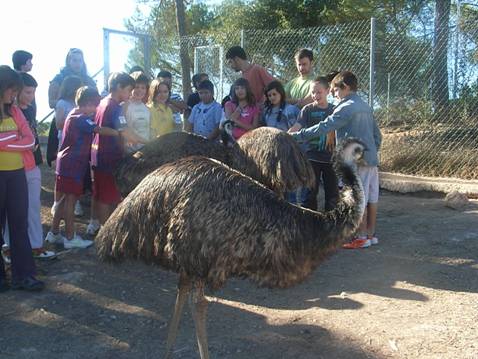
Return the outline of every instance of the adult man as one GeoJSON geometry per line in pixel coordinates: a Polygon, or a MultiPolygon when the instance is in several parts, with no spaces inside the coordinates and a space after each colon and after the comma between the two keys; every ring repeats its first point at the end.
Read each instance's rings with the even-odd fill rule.
{"type": "Polygon", "coordinates": [[[180,132],[183,128],[183,124],[182,120],[181,115],[187,108],[187,106],[180,95],[176,93],[172,92],[172,74],[168,71],[163,70],[158,73],[157,77],[160,82],[164,82],[168,85],[171,92],[170,98],[168,102],[169,107],[172,109],[175,123],[175,130],[180,132]]]}
{"type": "Polygon", "coordinates": [[[313,68],[313,53],[311,50],[303,48],[298,51],[294,56],[299,76],[285,84],[285,91],[288,98],[288,103],[294,104],[300,108],[312,102],[312,98],[310,94],[310,88],[314,79],[313,68]]]}
{"type": "Polygon", "coordinates": [[[267,71],[264,67],[256,64],[252,64],[247,60],[247,56],[243,48],[239,46],[233,46],[226,53],[226,61],[231,68],[237,72],[241,72],[243,78],[247,79],[250,85],[256,101],[261,104],[265,101],[264,93],[264,89],[274,78],[267,71]]]}

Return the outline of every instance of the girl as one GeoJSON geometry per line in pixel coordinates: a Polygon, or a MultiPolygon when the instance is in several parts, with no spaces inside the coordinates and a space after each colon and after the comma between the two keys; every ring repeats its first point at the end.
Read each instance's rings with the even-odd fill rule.
{"type": "MultiPolygon", "coordinates": [[[[10,244],[12,279],[12,285],[13,289],[40,290],[44,288],[44,283],[35,278],[35,266],[27,230],[28,206],[28,192],[24,166],[23,152],[28,152],[31,156],[31,161],[34,161],[32,151],[36,141],[20,109],[12,104],[17,92],[22,86],[20,75],[7,66],[0,66],[0,212],[3,216],[7,211],[8,215],[7,220],[10,232],[10,244]]],[[[5,291],[8,287],[3,259],[0,255],[0,292],[5,291]]],[[[2,229],[5,225],[5,218],[0,218],[0,225],[2,229]]],[[[0,236],[0,240],[3,245],[3,236],[0,236]]]]}
{"type": "Polygon", "coordinates": [[[234,82],[231,100],[225,104],[225,118],[233,123],[232,136],[235,140],[239,139],[243,134],[250,130],[257,128],[259,124],[259,115],[260,111],[253,94],[249,83],[246,79],[240,78],[234,82]]]}
{"type": "MultiPolygon", "coordinates": [[[[144,73],[137,71],[129,75],[135,80],[135,86],[128,101],[123,104],[123,108],[128,126],[140,137],[146,142],[149,141],[151,136],[150,132],[150,119],[151,115],[149,109],[146,105],[149,85],[149,79],[144,73]]],[[[133,145],[129,143],[126,143],[126,152],[131,153],[138,150],[143,146],[140,144],[133,145]]]]}
{"type": "Polygon", "coordinates": [[[299,109],[295,106],[286,103],[286,96],[284,88],[280,82],[276,80],[274,80],[267,85],[264,91],[266,98],[264,112],[262,118],[267,127],[273,127],[287,132],[296,122],[299,114],[299,109]]]}
{"type": "Polygon", "coordinates": [[[151,83],[149,91],[149,97],[148,106],[151,112],[151,137],[157,137],[174,131],[175,125],[172,109],[167,104],[171,93],[168,84],[155,79],[151,83]]]}

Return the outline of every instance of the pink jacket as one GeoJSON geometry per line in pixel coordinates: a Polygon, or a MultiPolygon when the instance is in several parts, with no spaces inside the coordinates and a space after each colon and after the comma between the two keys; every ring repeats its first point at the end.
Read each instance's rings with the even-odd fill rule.
{"type": "Polygon", "coordinates": [[[30,127],[21,110],[16,106],[12,106],[11,111],[12,117],[17,126],[17,131],[12,131],[0,133],[0,151],[22,152],[24,166],[25,170],[31,170],[36,166],[32,150],[33,150],[35,143],[35,139],[30,127]]]}

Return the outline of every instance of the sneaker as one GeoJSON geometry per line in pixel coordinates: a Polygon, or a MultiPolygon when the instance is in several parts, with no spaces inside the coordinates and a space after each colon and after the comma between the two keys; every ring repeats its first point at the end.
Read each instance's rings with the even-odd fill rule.
{"type": "Polygon", "coordinates": [[[86,232],[89,236],[90,235],[94,236],[99,231],[100,227],[99,221],[97,220],[90,220],[90,221],[87,227],[86,232]]]}
{"type": "Polygon", "coordinates": [[[82,208],[81,203],[78,201],[76,201],[74,211],[74,215],[79,217],[83,216],[84,212],[82,208]]]}
{"type": "Polygon", "coordinates": [[[379,242],[378,238],[374,236],[371,238],[370,237],[370,241],[372,245],[377,245],[379,242]]]}
{"type": "Polygon", "coordinates": [[[43,289],[44,289],[44,282],[38,280],[32,276],[28,277],[24,279],[19,281],[12,281],[12,286],[11,284],[12,289],[22,290],[33,291],[39,291],[43,289]]]}
{"type": "Polygon", "coordinates": [[[365,239],[355,238],[350,242],[343,245],[342,248],[347,249],[351,249],[366,248],[371,246],[371,242],[369,239],[365,239]]]}
{"type": "Polygon", "coordinates": [[[45,250],[44,248],[36,248],[31,250],[34,258],[37,259],[44,260],[48,260],[56,258],[56,253],[52,251],[45,250]]]}
{"type": "Polygon", "coordinates": [[[3,260],[6,264],[11,264],[10,250],[8,246],[9,245],[3,244],[2,246],[1,253],[3,260]]]}
{"type": "Polygon", "coordinates": [[[64,245],[65,249],[80,248],[87,248],[93,244],[93,241],[89,240],[85,240],[83,239],[79,236],[75,234],[73,238],[74,239],[69,240],[65,238],[63,244],[64,242],[64,245]]]}
{"type": "Polygon", "coordinates": [[[56,211],[58,207],[58,202],[54,202],[54,203],[51,208],[51,212],[50,210],[52,216],[54,216],[56,211]]]}
{"type": "Polygon", "coordinates": [[[46,236],[45,239],[46,242],[51,243],[59,243],[64,241],[64,238],[60,233],[56,234],[52,233],[54,232],[49,231],[46,236]]]}

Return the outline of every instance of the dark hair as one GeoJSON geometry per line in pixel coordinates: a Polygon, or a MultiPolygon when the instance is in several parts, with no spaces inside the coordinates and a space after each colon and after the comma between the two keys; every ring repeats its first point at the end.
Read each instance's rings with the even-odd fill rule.
{"type": "Polygon", "coordinates": [[[238,46],[233,46],[227,50],[225,57],[227,59],[233,59],[236,57],[243,59],[243,60],[247,60],[247,56],[245,51],[242,47],[238,46]]]}
{"type": "Polygon", "coordinates": [[[164,70],[162,70],[157,74],[157,78],[171,78],[172,80],[172,73],[168,71],[164,70]]]}
{"type": "Polygon", "coordinates": [[[271,102],[269,100],[267,94],[270,91],[274,89],[280,94],[281,98],[280,103],[280,107],[281,109],[285,107],[286,101],[286,94],[283,86],[281,82],[277,80],[273,80],[265,87],[264,92],[266,99],[264,104],[266,109],[266,113],[272,111],[273,106],[271,102]]]}
{"type": "Polygon", "coordinates": [[[213,83],[209,80],[205,80],[201,82],[200,82],[197,88],[199,90],[208,90],[214,94],[214,87],[213,83]]]}
{"type": "Polygon", "coordinates": [[[295,57],[296,60],[299,60],[303,58],[309,58],[309,59],[312,63],[313,59],[313,51],[310,50],[305,48],[302,48],[296,52],[295,57]]]}
{"type": "Polygon", "coordinates": [[[329,72],[325,77],[327,78],[327,80],[329,83],[329,85],[338,73],[339,75],[339,71],[333,71],[329,72]]]}
{"type": "Polygon", "coordinates": [[[256,101],[249,82],[247,79],[242,78],[238,78],[233,84],[233,87],[232,85],[233,90],[231,94],[231,101],[237,105],[238,105],[239,101],[237,98],[235,91],[235,88],[238,86],[244,87],[246,90],[246,100],[249,105],[252,106],[256,104],[256,101]]]}
{"type": "Polygon", "coordinates": [[[78,89],[76,93],[75,102],[77,106],[85,106],[89,104],[94,104],[96,107],[99,103],[101,98],[96,88],[87,86],[83,86],[78,89]]]}
{"type": "Polygon", "coordinates": [[[20,76],[16,71],[5,65],[1,65],[0,68],[0,122],[6,115],[10,115],[10,104],[4,104],[3,101],[4,94],[6,90],[14,88],[14,89],[19,90],[21,89],[23,85],[22,80],[20,76]]]}
{"type": "Polygon", "coordinates": [[[139,71],[137,71],[130,73],[130,75],[134,80],[136,85],[137,84],[144,84],[147,86],[149,86],[150,80],[143,72],[139,71]]]}
{"type": "Polygon", "coordinates": [[[34,88],[38,87],[38,84],[36,80],[32,76],[27,73],[23,72],[20,72],[20,76],[22,79],[24,88],[25,87],[34,87],[34,88]]]}
{"type": "Polygon", "coordinates": [[[331,86],[335,86],[341,88],[342,90],[345,86],[345,85],[349,86],[350,90],[353,91],[357,91],[358,86],[358,82],[357,78],[352,72],[348,71],[341,71],[340,73],[336,75],[332,81],[331,86]]]}
{"type": "Polygon", "coordinates": [[[63,80],[59,90],[59,99],[68,100],[72,100],[74,101],[76,93],[76,92],[83,84],[83,83],[80,77],[73,75],[72,76],[68,76],[63,80]]]}
{"type": "Polygon", "coordinates": [[[114,91],[118,90],[118,88],[124,88],[130,85],[133,89],[135,85],[135,81],[129,74],[122,72],[114,72],[109,76],[108,81],[108,87],[110,94],[114,91]]]}
{"type": "Polygon", "coordinates": [[[162,84],[163,85],[167,87],[169,92],[169,97],[171,94],[171,90],[168,84],[158,80],[160,79],[154,79],[151,83],[149,89],[149,95],[148,102],[154,105],[156,105],[155,99],[159,92],[159,88],[162,84]]]}
{"type": "Polygon", "coordinates": [[[201,78],[204,77],[208,77],[208,74],[204,73],[196,73],[198,74],[194,74],[192,78],[192,82],[194,87],[197,88],[197,87],[201,81],[201,78]]]}
{"type": "Polygon", "coordinates": [[[145,72],[143,68],[142,67],[138,65],[135,65],[131,67],[129,71],[129,74],[133,74],[134,72],[138,72],[138,71],[143,73],[145,72]]]}
{"type": "Polygon", "coordinates": [[[329,82],[327,77],[325,76],[317,76],[313,81],[313,82],[317,82],[326,88],[330,87],[329,86],[329,82]]]}
{"type": "Polygon", "coordinates": [[[21,66],[25,65],[27,61],[32,59],[33,55],[29,52],[22,50],[18,50],[14,52],[12,56],[12,60],[13,66],[15,70],[19,71],[21,70],[21,66]]]}

